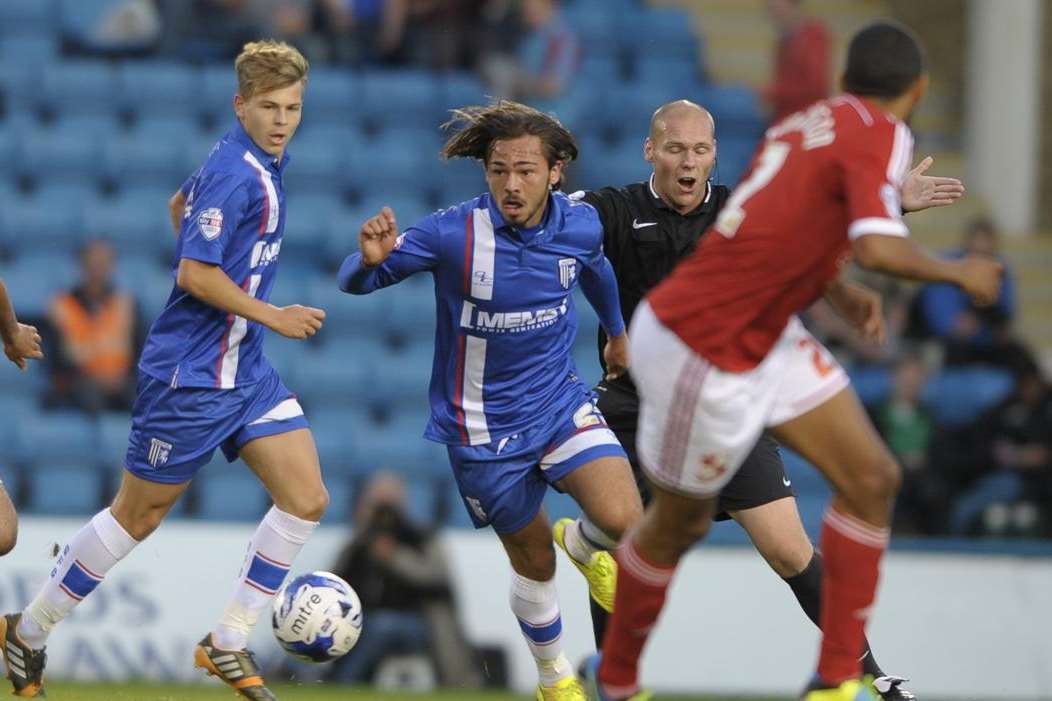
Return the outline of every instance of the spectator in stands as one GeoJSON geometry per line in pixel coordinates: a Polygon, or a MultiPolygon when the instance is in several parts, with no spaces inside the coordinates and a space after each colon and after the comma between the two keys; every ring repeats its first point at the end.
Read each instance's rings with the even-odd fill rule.
{"type": "Polygon", "coordinates": [[[921,398],[928,374],[924,361],[920,356],[908,352],[903,354],[895,367],[891,397],[874,412],[875,423],[884,439],[903,467],[903,483],[896,505],[895,529],[932,534],[943,530],[946,501],[941,479],[929,469],[929,451],[935,429],[934,417],[921,398]]]}
{"type": "Polygon", "coordinates": [[[1013,523],[993,524],[993,531],[1009,525],[1018,534],[1034,535],[1040,526],[1036,518],[1037,507],[1043,508],[1045,517],[1052,516],[1049,509],[1052,504],[1052,392],[1037,363],[1029,359],[1016,369],[1017,387],[1013,395],[976,424],[977,430],[985,433],[988,471],[960,497],[954,509],[952,525],[954,534],[963,534],[973,531],[979,526],[979,520],[992,507],[999,505],[1013,523]]]}
{"type": "MultiPolygon", "coordinates": [[[[1001,296],[995,305],[983,308],[975,306],[969,297],[948,285],[935,284],[925,285],[918,294],[912,313],[911,334],[921,338],[934,338],[942,343],[945,353],[945,364],[952,365],[983,363],[1010,367],[1027,354],[1012,336],[1011,324],[1015,314],[1015,288],[1012,270],[1002,258],[1005,267],[1001,296]]],[[[971,222],[966,228],[961,247],[957,250],[948,252],[949,258],[961,258],[969,254],[985,255],[999,258],[999,234],[992,221],[986,218],[979,218],[971,222]]]]}
{"type": "Polygon", "coordinates": [[[522,34],[519,38],[518,49],[512,57],[497,55],[487,57],[482,66],[483,75],[495,95],[524,101],[555,98],[566,90],[579,63],[581,50],[578,36],[567,23],[562,13],[558,0],[522,0],[519,13],[522,34]]]}
{"type": "Polygon", "coordinates": [[[115,252],[109,241],[98,239],[86,244],[80,252],[81,278],[75,287],[55,297],[50,304],[49,319],[60,347],[52,369],[52,403],[77,406],[87,411],[114,410],[129,411],[134,397],[134,367],[139,320],[136,304],[128,293],[118,290],[114,282],[115,252]]]}
{"type": "Polygon", "coordinates": [[[333,569],[334,573],[353,583],[367,613],[367,630],[353,652],[335,663],[332,678],[343,682],[364,683],[370,680],[384,656],[392,653],[425,652],[433,656],[435,669],[442,684],[463,687],[480,687],[481,680],[472,662],[472,653],[461,632],[455,614],[453,593],[446,561],[441,546],[429,532],[411,522],[406,512],[406,486],[403,478],[394,473],[378,473],[366,486],[354,513],[354,538],[342,551],[333,569]]]}
{"type": "Polygon", "coordinates": [[[773,69],[773,81],[761,91],[761,97],[770,107],[773,121],[778,121],[784,117],[830,95],[832,84],[831,36],[826,26],[818,19],[805,15],[802,6],[803,0],[767,0],[769,14],[779,34],[779,42],[773,69]]]}
{"type": "Polygon", "coordinates": [[[69,16],[73,20],[66,30],[65,40],[71,46],[84,51],[112,56],[144,54],[156,49],[162,35],[162,17],[154,0],[105,0],[92,3],[90,7],[69,16]]]}

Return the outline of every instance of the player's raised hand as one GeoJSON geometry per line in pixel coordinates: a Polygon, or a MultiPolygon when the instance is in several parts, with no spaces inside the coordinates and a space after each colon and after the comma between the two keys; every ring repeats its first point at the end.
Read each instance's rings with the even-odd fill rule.
{"type": "Polygon", "coordinates": [[[988,306],[993,304],[999,299],[1004,268],[1003,264],[996,260],[987,256],[977,255],[968,255],[961,262],[961,271],[958,283],[963,290],[980,306],[988,306]]]}
{"type": "Polygon", "coordinates": [[[961,198],[966,190],[961,180],[954,178],[923,175],[934,162],[932,157],[928,156],[909,172],[903,181],[901,192],[901,203],[904,210],[908,212],[920,211],[927,208],[945,206],[952,204],[961,198]]]}
{"type": "Polygon", "coordinates": [[[383,207],[380,213],[362,224],[359,234],[359,246],[364,264],[371,267],[378,265],[386,259],[394,247],[399,233],[395,216],[393,210],[389,207],[383,207]]]}
{"type": "Polygon", "coordinates": [[[4,342],[4,352],[7,358],[21,369],[25,370],[27,366],[26,359],[43,359],[43,352],[41,346],[41,338],[36,327],[19,323],[11,342],[4,342]]]}
{"type": "Polygon", "coordinates": [[[628,345],[627,333],[622,333],[620,336],[608,338],[607,342],[604,349],[604,360],[606,365],[607,371],[605,378],[608,380],[613,380],[624,375],[629,366],[628,345]]]}
{"type": "Polygon", "coordinates": [[[304,339],[315,335],[321,328],[326,315],[321,309],[299,305],[290,305],[277,309],[273,319],[268,326],[274,331],[287,338],[304,339]]]}

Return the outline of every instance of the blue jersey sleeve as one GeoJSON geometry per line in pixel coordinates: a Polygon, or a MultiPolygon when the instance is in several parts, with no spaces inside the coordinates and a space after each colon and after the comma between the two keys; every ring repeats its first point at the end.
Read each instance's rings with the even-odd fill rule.
{"type": "Polygon", "coordinates": [[[250,199],[244,182],[227,174],[218,173],[213,176],[205,176],[198,178],[190,195],[190,214],[183,219],[180,235],[182,242],[181,257],[217,265],[222,265],[227,246],[246,214],[250,199]]]}
{"type": "Polygon", "coordinates": [[[338,276],[340,289],[351,294],[366,294],[380,288],[395,284],[417,272],[433,269],[438,261],[440,249],[440,232],[437,214],[433,214],[403,232],[398,238],[389,256],[379,266],[369,267],[363,265],[360,252],[356,252],[347,257],[341,266],[338,276]]]}
{"type": "Polygon", "coordinates": [[[588,252],[583,262],[584,266],[580,276],[580,286],[587,299],[598,315],[601,325],[608,336],[620,336],[625,330],[620,304],[619,290],[613,268],[603,251],[603,237],[602,228],[597,219],[598,233],[595,238],[594,245],[588,252]]]}

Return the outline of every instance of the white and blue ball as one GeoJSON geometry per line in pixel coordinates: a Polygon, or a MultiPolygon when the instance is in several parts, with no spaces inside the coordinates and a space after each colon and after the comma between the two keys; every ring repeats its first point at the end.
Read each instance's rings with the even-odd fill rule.
{"type": "Polygon", "coordinates": [[[319,571],[298,576],[289,582],[276,596],[273,607],[272,624],[274,635],[281,646],[291,657],[310,662],[326,662],[339,658],[351,650],[358,641],[363,625],[363,611],[358,595],[345,580],[329,572],[319,571]]]}

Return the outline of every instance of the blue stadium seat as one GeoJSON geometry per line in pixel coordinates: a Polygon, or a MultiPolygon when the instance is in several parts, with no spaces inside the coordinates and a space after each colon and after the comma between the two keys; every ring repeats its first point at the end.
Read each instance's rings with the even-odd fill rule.
{"type": "MultiPolygon", "coordinates": [[[[328,126],[323,124],[309,127],[297,132],[289,148],[290,161],[283,174],[283,185],[288,195],[325,192],[341,194],[346,182],[345,171],[353,169],[361,138],[358,131],[346,127],[328,126]]],[[[298,210],[294,216],[299,216],[298,210]]]]}
{"type": "Polygon", "coordinates": [[[366,295],[351,295],[344,293],[338,289],[335,276],[322,276],[310,281],[307,292],[308,304],[325,309],[327,316],[323,333],[327,343],[341,342],[345,339],[365,338],[369,340],[383,335],[384,324],[391,308],[390,297],[382,291],[366,295]]]}
{"type": "Polygon", "coordinates": [[[767,120],[764,110],[760,105],[755,90],[746,85],[706,85],[698,88],[694,101],[704,106],[715,116],[717,127],[717,136],[721,141],[725,138],[731,136],[744,139],[751,139],[754,147],[762,137],[767,125],[767,120]]]}
{"type": "Polygon", "coordinates": [[[2,455],[0,455],[0,478],[3,482],[3,488],[14,504],[16,511],[24,511],[27,507],[26,503],[22,503],[21,495],[24,478],[24,472],[17,466],[4,460],[2,455]]]}
{"type": "Polygon", "coordinates": [[[43,70],[39,96],[41,106],[58,114],[69,110],[81,115],[90,114],[113,114],[117,108],[114,98],[118,94],[119,84],[116,73],[111,64],[101,61],[77,60],[58,62],[45,66],[43,70]]]}
{"type": "Polygon", "coordinates": [[[284,271],[286,264],[306,263],[308,268],[322,270],[326,259],[326,244],[330,223],[339,218],[343,211],[343,206],[340,198],[323,190],[311,190],[291,191],[286,194],[286,205],[288,212],[285,234],[282,243],[280,260],[284,271]]]}
{"type": "Polygon", "coordinates": [[[108,490],[106,480],[93,465],[77,461],[61,463],[41,462],[28,466],[25,472],[30,496],[29,511],[39,514],[68,516],[93,514],[101,507],[104,496],[108,490]]]}
{"type": "Polygon", "coordinates": [[[182,183],[187,175],[182,160],[185,141],[180,142],[174,139],[159,139],[152,135],[139,132],[132,132],[113,139],[106,144],[103,150],[103,166],[105,175],[120,186],[133,185],[139,186],[154,185],[164,187],[173,193],[182,183]]]}
{"type": "Polygon", "coordinates": [[[228,464],[218,449],[211,462],[200,469],[194,480],[194,493],[197,499],[197,515],[204,519],[220,521],[256,521],[262,518],[271,503],[270,499],[260,481],[241,460],[228,464]]]}
{"type": "Polygon", "coordinates": [[[311,70],[305,96],[305,109],[304,113],[305,129],[323,125],[344,126],[357,123],[362,105],[362,98],[356,77],[346,69],[318,67],[311,70]]]}
{"type": "Polygon", "coordinates": [[[81,114],[71,111],[62,111],[56,118],[49,130],[56,133],[77,138],[94,140],[100,143],[105,143],[116,137],[125,130],[117,114],[112,112],[108,113],[95,113],[81,114]]]}
{"type": "Polygon", "coordinates": [[[354,460],[359,441],[365,439],[369,434],[373,426],[368,408],[349,395],[342,406],[334,405],[318,411],[309,411],[308,416],[323,472],[326,477],[346,477],[354,474],[354,460]]]}
{"type": "MultiPolygon", "coordinates": [[[[0,37],[0,58],[4,63],[17,62],[23,65],[38,68],[55,60],[59,53],[58,40],[52,34],[44,33],[28,33],[17,35],[11,35],[0,37]]],[[[0,25],[4,20],[0,18],[0,25]]]]}
{"type": "MultiPolygon", "coordinates": [[[[87,212],[101,206],[102,197],[96,182],[89,180],[51,183],[47,181],[42,182],[33,194],[33,199],[38,202],[45,203],[49,206],[58,206],[76,212],[87,212]]],[[[30,248],[36,248],[35,243],[23,241],[22,244],[28,244],[30,248]]],[[[20,246],[24,250],[26,245],[20,246]]]]}
{"type": "Polygon", "coordinates": [[[864,405],[872,408],[883,402],[890,394],[892,386],[892,371],[888,368],[879,366],[863,365],[849,368],[849,374],[852,386],[864,405]]]}
{"type": "Polygon", "coordinates": [[[677,56],[696,61],[700,51],[700,40],[691,29],[691,21],[689,13],[685,9],[669,7],[656,8],[652,7],[639,7],[634,9],[630,9],[618,15],[619,27],[618,34],[622,48],[638,57],[646,54],[655,55],[677,56]]]}
{"type": "Polygon", "coordinates": [[[439,107],[443,110],[440,121],[444,121],[449,118],[448,110],[476,104],[486,104],[486,88],[474,73],[463,71],[461,72],[453,72],[443,75],[439,88],[439,107]]]}
{"type": "Polygon", "coordinates": [[[28,319],[41,319],[46,315],[48,306],[53,296],[60,291],[72,286],[76,278],[76,267],[73,258],[73,249],[69,248],[69,256],[35,255],[23,255],[14,263],[4,267],[0,273],[9,289],[17,291],[16,307],[20,317],[28,319]]]}
{"type": "Polygon", "coordinates": [[[354,345],[348,340],[339,344],[331,343],[318,350],[305,354],[301,363],[295,371],[297,393],[316,415],[323,407],[338,406],[347,407],[361,401],[366,389],[375,379],[372,375],[372,366],[377,346],[361,339],[354,345]]]}
{"type": "Polygon", "coordinates": [[[27,462],[44,463],[61,463],[78,464],[86,468],[94,468],[99,444],[97,428],[91,419],[82,413],[71,411],[67,412],[51,412],[20,417],[17,423],[22,445],[23,460],[27,462]]]}
{"type": "MultiPolygon", "coordinates": [[[[597,120],[608,130],[624,139],[631,139],[640,145],[648,132],[651,117],[655,109],[666,102],[683,97],[683,94],[678,87],[663,82],[651,83],[640,81],[632,82],[615,84],[604,91],[601,102],[603,111],[597,120]]],[[[604,160],[599,157],[591,160],[604,160]]]]}
{"type": "Polygon", "coordinates": [[[235,71],[229,63],[206,65],[201,72],[197,96],[190,108],[196,110],[196,114],[210,122],[213,128],[220,130],[216,135],[217,136],[235,121],[233,100],[238,88],[235,71]]]}
{"type": "Polygon", "coordinates": [[[384,293],[390,297],[391,312],[387,319],[387,330],[390,334],[411,345],[427,347],[429,353],[434,338],[436,323],[436,304],[433,277],[425,273],[418,273],[384,293]]]}
{"type": "Polygon", "coordinates": [[[717,161],[714,171],[714,177],[717,182],[732,188],[738,184],[748,167],[756,148],[758,142],[750,137],[743,138],[736,136],[720,136],[718,124],[718,142],[717,161]]]}
{"type": "Polygon", "coordinates": [[[422,129],[437,130],[438,124],[444,121],[443,98],[433,74],[425,70],[411,69],[394,70],[372,70],[364,72],[361,77],[361,102],[358,109],[364,120],[374,128],[385,130],[398,126],[410,126],[422,129]],[[397,119],[391,119],[393,105],[397,105],[397,119]]]}
{"type": "Polygon", "coordinates": [[[376,381],[363,389],[369,400],[381,406],[387,407],[398,415],[414,414],[425,419],[419,424],[421,432],[429,409],[428,394],[433,358],[433,342],[429,341],[418,342],[403,349],[388,351],[375,360],[373,376],[376,381]]]}
{"type": "Polygon", "coordinates": [[[4,388],[0,395],[0,478],[5,478],[5,474],[10,471],[13,464],[21,458],[23,450],[20,436],[18,432],[18,418],[37,415],[38,402],[33,380],[37,373],[24,372],[17,370],[13,364],[6,363],[6,367],[0,367],[0,387],[4,388]]]}
{"type": "Polygon", "coordinates": [[[84,227],[87,237],[104,237],[113,242],[121,257],[128,255],[153,257],[157,261],[174,236],[167,211],[142,199],[124,193],[104,202],[100,206],[88,208],[85,213],[84,227]]]}
{"type": "Polygon", "coordinates": [[[436,469],[432,463],[434,454],[423,435],[425,425],[414,416],[407,420],[398,420],[372,427],[367,435],[363,435],[357,443],[354,458],[358,470],[368,472],[380,469],[426,473],[436,469]]]}
{"type": "Polygon", "coordinates": [[[132,133],[141,138],[171,141],[183,145],[206,135],[201,129],[200,124],[196,118],[180,110],[157,115],[149,114],[141,116],[135,124],[132,133]]]}
{"type": "Polygon", "coordinates": [[[606,4],[592,6],[587,3],[575,2],[567,7],[565,14],[568,25],[576,32],[587,55],[599,55],[615,57],[619,50],[619,43],[611,39],[618,33],[617,12],[606,4]]]}
{"type": "Polygon", "coordinates": [[[122,109],[140,116],[153,114],[166,115],[174,111],[181,112],[198,99],[200,80],[198,69],[180,63],[156,61],[121,62],[118,71],[119,90],[118,102],[122,109]]]}
{"type": "MultiPolygon", "coordinates": [[[[589,83],[597,85],[610,85],[620,82],[625,78],[621,61],[618,57],[603,53],[594,53],[588,46],[581,61],[576,78],[577,83],[589,83]]],[[[577,89],[576,83],[571,89],[577,89]]]]}
{"type": "Polygon", "coordinates": [[[438,206],[442,208],[454,206],[459,203],[473,198],[486,191],[487,187],[482,167],[480,163],[467,159],[458,158],[447,161],[439,160],[437,164],[423,174],[434,186],[438,199],[438,206]]]}
{"type": "MultiPolygon", "coordinates": [[[[675,86],[683,98],[692,99],[702,81],[697,64],[691,58],[677,55],[650,54],[646,53],[635,60],[634,77],[635,82],[675,86]]],[[[652,106],[655,110],[658,105],[652,106]]]]}
{"type": "Polygon", "coordinates": [[[337,526],[350,523],[352,514],[353,501],[355,496],[355,481],[347,475],[326,472],[323,464],[323,479],[329,495],[329,505],[322,519],[327,526],[337,526]]]}
{"type": "Polygon", "coordinates": [[[232,124],[232,119],[230,123],[222,123],[215,128],[212,133],[202,133],[192,138],[183,148],[182,169],[183,177],[180,181],[180,185],[203,165],[213,149],[232,124]]]}
{"type": "Polygon", "coordinates": [[[0,32],[8,36],[17,36],[32,32],[48,32],[53,30],[56,3],[52,0],[4,0],[0,5],[0,32]]]}
{"type": "Polygon", "coordinates": [[[1002,401],[1013,391],[1015,383],[1011,373],[1002,369],[982,367],[947,368],[926,384],[922,399],[934,409],[937,422],[946,427],[962,427],[978,419],[982,414],[1002,401]]]}
{"type": "Polygon", "coordinates": [[[373,193],[396,194],[408,194],[418,178],[425,177],[426,171],[437,167],[441,161],[439,155],[441,147],[440,133],[434,123],[428,128],[413,128],[407,127],[391,128],[376,136],[362,141],[353,157],[356,163],[383,163],[383,167],[369,169],[359,168],[347,169],[344,173],[343,187],[369,195],[373,193]]]}
{"type": "Polygon", "coordinates": [[[99,416],[97,423],[99,446],[98,455],[100,467],[111,471],[120,469],[123,465],[128,446],[131,422],[131,418],[129,414],[117,412],[108,412],[99,416]]]}
{"type": "Polygon", "coordinates": [[[174,272],[170,269],[156,267],[157,273],[142,276],[131,290],[134,294],[142,315],[147,324],[151,324],[163,310],[174,288],[174,272]]]}
{"type": "MultiPolygon", "coordinates": [[[[40,362],[30,363],[26,371],[22,371],[9,362],[0,363],[0,387],[4,388],[0,395],[5,399],[0,405],[0,414],[4,419],[5,431],[0,431],[0,439],[6,431],[7,437],[0,446],[0,456],[17,457],[23,453],[16,419],[36,415],[39,399],[47,385],[48,380],[46,370],[40,362]]],[[[29,318],[29,314],[22,310],[20,289],[15,297],[16,312],[22,317],[29,318]]],[[[10,284],[4,268],[0,265],[0,277],[5,278],[5,285],[10,284]]]]}
{"type": "Polygon", "coordinates": [[[24,116],[32,116],[32,111],[36,108],[37,102],[36,90],[40,80],[41,66],[4,59],[0,63],[0,90],[4,95],[9,113],[24,116]]]}
{"type": "Polygon", "coordinates": [[[61,129],[51,130],[35,130],[25,135],[18,147],[18,161],[15,166],[16,172],[37,182],[82,182],[96,179],[101,176],[100,159],[101,152],[100,143],[81,133],[67,133],[61,129]]]}
{"type": "MultiPolygon", "coordinates": [[[[644,136],[627,136],[613,146],[606,146],[594,139],[582,139],[581,152],[602,154],[602,157],[582,157],[580,163],[572,165],[569,174],[575,188],[596,189],[606,186],[617,186],[646,179],[650,172],[650,165],[644,161],[642,146],[644,136]]],[[[645,135],[648,129],[644,128],[639,134],[645,135]]]]}

